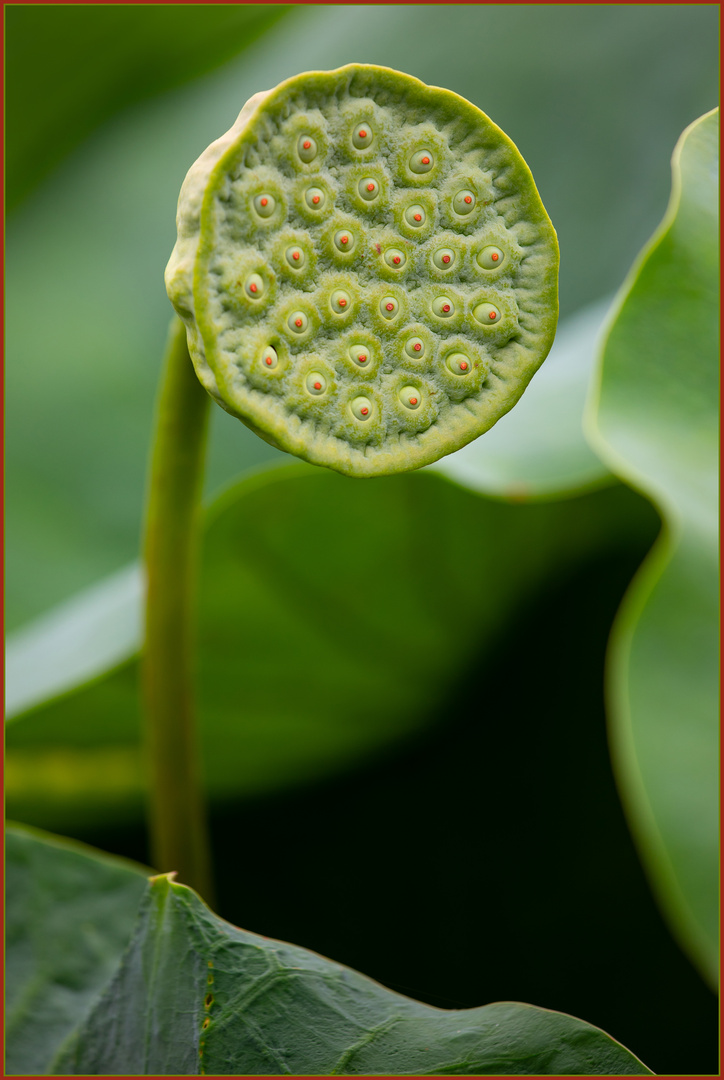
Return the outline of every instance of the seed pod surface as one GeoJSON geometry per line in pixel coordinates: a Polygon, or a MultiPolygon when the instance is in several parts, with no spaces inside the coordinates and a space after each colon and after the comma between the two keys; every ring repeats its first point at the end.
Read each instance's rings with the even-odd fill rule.
{"type": "Polygon", "coordinates": [[[179,198],[178,239],[165,275],[169,296],[187,328],[190,352],[202,384],[218,402],[272,444],[309,461],[354,476],[384,475],[429,464],[482,434],[515,404],[551,347],[557,320],[558,241],[526,164],[511,141],[481,111],[460,97],[389,69],[355,64],[335,71],[305,73],[249,100],[232,129],[209,147],[188,173],[179,198]]]}

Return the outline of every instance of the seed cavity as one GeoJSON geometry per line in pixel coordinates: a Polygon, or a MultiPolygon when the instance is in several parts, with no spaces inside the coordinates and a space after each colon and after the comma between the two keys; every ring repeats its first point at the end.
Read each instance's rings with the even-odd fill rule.
{"type": "Polygon", "coordinates": [[[443,296],[437,296],[432,303],[432,309],[435,315],[441,318],[451,318],[455,313],[455,308],[453,302],[449,297],[443,296]]]}
{"type": "Polygon", "coordinates": [[[326,196],[324,191],[317,187],[310,187],[305,194],[305,200],[309,208],[318,210],[324,207],[326,200],[326,196]]]}
{"type": "Polygon", "coordinates": [[[334,234],[333,241],[336,248],[341,252],[348,252],[354,249],[356,241],[353,232],[343,229],[338,231],[334,234]]]}
{"type": "Polygon", "coordinates": [[[424,207],[419,204],[413,204],[404,211],[404,217],[407,224],[414,228],[422,228],[426,223],[427,219],[427,215],[424,207]]]}
{"type": "Polygon", "coordinates": [[[453,353],[446,358],[446,365],[453,374],[461,376],[469,374],[472,365],[469,357],[462,353],[453,353]]]}
{"type": "Polygon", "coordinates": [[[406,263],[407,257],[402,250],[393,247],[386,250],[384,257],[385,263],[390,267],[394,269],[401,269],[406,263]]]}
{"type": "Polygon", "coordinates": [[[309,325],[309,320],[306,314],[301,311],[294,311],[289,315],[287,322],[288,327],[293,333],[302,334],[306,331],[309,325]]]}
{"type": "Polygon", "coordinates": [[[327,380],[324,375],[316,371],[311,371],[306,377],[305,383],[307,391],[314,396],[321,396],[327,390],[327,380]]]}
{"type": "Polygon", "coordinates": [[[476,258],[478,265],[485,269],[495,269],[502,265],[505,259],[505,253],[498,247],[492,245],[484,247],[477,255],[476,258]]]}
{"type": "Polygon", "coordinates": [[[279,360],[278,359],[278,355],[275,349],[271,346],[267,346],[262,353],[262,362],[265,368],[269,370],[273,370],[278,367],[279,360]]]}
{"type": "Polygon", "coordinates": [[[340,314],[346,313],[350,309],[351,299],[349,293],[341,289],[337,289],[332,292],[330,299],[330,304],[334,312],[340,314]]]}
{"type": "Polygon", "coordinates": [[[474,192],[468,189],[464,189],[456,193],[453,199],[453,208],[458,215],[463,216],[467,216],[475,209],[477,200],[474,192]]]}
{"type": "Polygon", "coordinates": [[[204,1005],[206,1009],[210,1008],[214,1001],[214,997],[212,993],[207,993],[204,1000],[204,1005]]]}
{"type": "Polygon", "coordinates": [[[374,133],[371,125],[364,123],[356,127],[352,139],[353,145],[360,150],[370,146],[374,138],[374,133]]]}
{"type": "Polygon", "coordinates": [[[432,260],[437,269],[445,270],[449,270],[454,267],[456,260],[456,253],[453,249],[447,248],[440,248],[433,253],[432,260]]]}
{"type": "Polygon", "coordinates": [[[413,359],[421,359],[425,354],[425,343],[418,337],[411,337],[406,342],[404,348],[406,355],[413,359]]]}
{"type": "Polygon", "coordinates": [[[316,158],[318,151],[316,140],[309,135],[301,135],[298,141],[297,148],[298,155],[302,162],[309,163],[316,158]]]}
{"type": "Polygon", "coordinates": [[[484,302],[477,305],[473,312],[474,318],[480,323],[484,325],[490,325],[500,321],[501,313],[494,304],[484,302]]]}
{"type": "Polygon", "coordinates": [[[348,351],[351,358],[360,368],[367,368],[369,365],[370,356],[369,349],[365,346],[357,344],[353,344],[348,351]]]}
{"type": "Polygon", "coordinates": [[[372,412],[372,405],[369,399],[363,396],[359,396],[352,401],[350,405],[350,409],[353,415],[359,420],[363,422],[369,420],[372,412]]]}
{"type": "Polygon", "coordinates": [[[289,266],[295,269],[302,269],[306,264],[307,260],[306,255],[302,249],[296,246],[291,246],[285,251],[285,256],[289,266]]]}
{"type": "Polygon", "coordinates": [[[399,304],[396,298],[391,296],[384,296],[380,302],[379,309],[381,314],[385,319],[390,320],[396,316],[399,310],[399,304]]]}
{"type": "Polygon", "coordinates": [[[245,285],[245,291],[248,297],[255,300],[261,299],[266,292],[264,282],[260,275],[256,273],[252,273],[246,280],[245,285]]]}
{"type": "Polygon", "coordinates": [[[412,155],[409,161],[409,167],[411,171],[417,174],[424,174],[430,172],[434,165],[434,159],[432,153],[428,150],[420,150],[412,155]]]}
{"type": "Polygon", "coordinates": [[[274,197],[267,193],[258,194],[254,199],[254,208],[259,217],[266,219],[272,216],[276,207],[276,201],[274,197]]]}
{"type": "Polygon", "coordinates": [[[358,182],[358,190],[361,198],[367,202],[371,202],[377,199],[379,195],[379,184],[373,177],[365,177],[358,182]]]}
{"type": "Polygon", "coordinates": [[[419,407],[421,400],[421,393],[416,387],[410,386],[404,386],[399,392],[398,396],[403,405],[408,409],[415,410],[419,407]]]}

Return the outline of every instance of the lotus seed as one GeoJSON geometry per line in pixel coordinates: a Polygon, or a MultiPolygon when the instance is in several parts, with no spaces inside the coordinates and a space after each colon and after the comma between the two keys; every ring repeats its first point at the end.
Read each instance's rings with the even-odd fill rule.
{"type": "Polygon", "coordinates": [[[454,196],[453,203],[453,207],[456,213],[461,216],[469,215],[475,209],[476,203],[476,198],[474,193],[467,189],[463,189],[454,196]]]}
{"type": "Polygon", "coordinates": [[[435,315],[442,318],[448,318],[453,316],[455,312],[454,304],[450,298],[443,296],[439,296],[433,300],[432,309],[435,315]]]}
{"type": "Polygon", "coordinates": [[[404,346],[406,354],[413,359],[421,359],[425,353],[425,346],[423,341],[418,337],[413,337],[408,339],[404,346]]]}
{"type": "Polygon", "coordinates": [[[353,234],[347,230],[340,230],[335,233],[333,240],[335,247],[342,252],[348,252],[354,249],[355,243],[355,238],[353,234]]]}
{"type": "Polygon", "coordinates": [[[417,174],[423,174],[428,172],[433,168],[434,160],[431,151],[422,150],[412,155],[409,162],[409,166],[411,171],[417,174]]]}
{"type": "Polygon", "coordinates": [[[443,270],[452,269],[456,260],[456,254],[451,248],[441,248],[434,252],[433,257],[433,262],[436,267],[443,270]]]}
{"type": "Polygon", "coordinates": [[[253,299],[261,299],[264,294],[265,289],[263,280],[259,274],[253,273],[246,279],[245,290],[248,296],[253,299]]]}
{"type": "Polygon", "coordinates": [[[298,311],[294,311],[289,317],[287,321],[290,330],[297,334],[301,334],[305,332],[309,324],[308,316],[304,312],[298,311]]]}
{"type": "Polygon", "coordinates": [[[306,254],[298,247],[294,246],[288,248],[285,253],[287,261],[292,268],[296,269],[300,269],[304,267],[306,263],[306,254]]]}
{"type": "Polygon", "coordinates": [[[317,143],[310,135],[301,135],[297,145],[297,150],[299,158],[305,163],[310,163],[317,155],[317,143]]]}
{"type": "Polygon", "coordinates": [[[489,325],[498,322],[501,318],[499,309],[490,303],[484,302],[476,306],[473,313],[476,320],[483,325],[489,325]]]}
{"type": "Polygon", "coordinates": [[[374,136],[370,125],[362,124],[356,128],[352,138],[353,143],[356,148],[361,149],[368,147],[371,143],[374,136]]]}
{"type": "Polygon", "coordinates": [[[393,268],[401,268],[405,265],[407,258],[405,254],[402,250],[395,248],[390,248],[385,253],[384,258],[387,265],[393,268]]]}
{"type": "Polygon", "coordinates": [[[272,216],[276,207],[276,201],[274,197],[268,193],[264,193],[256,196],[254,200],[254,208],[259,216],[266,219],[272,216]]]}
{"type": "Polygon", "coordinates": [[[343,290],[339,289],[333,292],[330,299],[332,310],[337,313],[343,313],[348,310],[350,303],[350,297],[348,293],[343,290]]]}
{"type": "Polygon", "coordinates": [[[374,201],[377,197],[379,193],[379,185],[374,178],[367,177],[359,181],[358,190],[362,198],[367,202],[374,201]]]}
{"type": "Polygon", "coordinates": [[[399,393],[399,399],[407,408],[414,409],[418,409],[421,399],[419,390],[415,387],[411,386],[405,386],[399,393]]]}
{"type": "Polygon", "coordinates": [[[305,195],[305,199],[308,206],[313,209],[320,209],[324,206],[326,199],[325,193],[318,187],[313,187],[308,189],[305,195]]]}
{"type": "Polygon", "coordinates": [[[366,367],[369,360],[369,351],[365,346],[359,345],[352,345],[349,350],[349,354],[353,361],[361,367],[366,367]]]}
{"type": "Polygon", "coordinates": [[[354,399],[351,403],[350,407],[351,411],[356,418],[362,421],[368,420],[371,414],[372,405],[369,399],[365,397],[361,396],[354,399]]]}
{"type": "Polygon", "coordinates": [[[494,269],[502,265],[505,258],[505,254],[500,248],[491,245],[484,248],[477,254],[476,259],[477,263],[483,268],[488,269],[494,269]]]}
{"type": "Polygon", "coordinates": [[[420,204],[413,204],[405,210],[404,215],[406,222],[412,227],[421,227],[426,223],[427,217],[425,210],[420,204]]]}
{"type": "Polygon", "coordinates": [[[461,353],[454,353],[447,357],[446,363],[451,372],[457,375],[465,375],[470,371],[471,367],[469,357],[461,353]]]}
{"type": "Polygon", "coordinates": [[[556,323],[558,250],[555,235],[524,162],[510,141],[471,103],[399,73],[369,65],[349,65],[339,70],[299,75],[256,99],[226,140],[219,140],[190,171],[179,200],[179,240],[166,273],[169,296],[188,329],[189,350],[205,386],[232,412],[284,450],[352,476],[383,475],[427,465],[488,430],[518,397],[550,348],[556,323]],[[435,233],[439,209],[447,231],[435,233]],[[493,202],[497,189],[506,197],[493,202]]]}
{"type": "Polygon", "coordinates": [[[308,374],[305,382],[306,388],[311,395],[318,396],[323,394],[327,387],[327,380],[321,373],[314,371],[308,374]]]}

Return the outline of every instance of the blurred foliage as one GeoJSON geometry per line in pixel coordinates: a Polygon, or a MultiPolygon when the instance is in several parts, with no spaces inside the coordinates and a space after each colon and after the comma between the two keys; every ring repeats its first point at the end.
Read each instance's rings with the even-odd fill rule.
{"type": "Polygon", "coordinates": [[[6,64],[5,133],[6,207],[11,208],[36,187],[69,152],[123,107],[188,81],[241,52],[291,8],[287,5],[254,4],[194,5],[72,5],[9,4],[5,11],[6,64]]]}
{"type": "MultiPolygon", "coordinates": [[[[301,464],[251,476],[222,496],[209,511],[202,553],[198,666],[201,737],[207,790],[213,798],[237,798],[305,783],[365,759],[428,725],[463,671],[494,642],[536,592],[596,557],[652,541],[659,522],[645,502],[619,485],[576,498],[525,505],[483,499],[429,472],[361,482],[301,464]]],[[[136,660],[14,718],[7,726],[6,799],[10,815],[34,824],[68,831],[96,820],[139,819],[144,811],[136,660]]],[[[54,632],[60,640],[72,632],[72,623],[58,622],[54,632]]],[[[41,663],[26,664],[30,679],[41,663]]]]}
{"type": "MultiPolygon", "coordinates": [[[[564,316],[612,291],[665,210],[666,162],[681,128],[716,102],[718,91],[717,10],[703,5],[461,5],[297,6],[243,53],[216,73],[122,110],[81,145],[9,218],[7,232],[7,618],[12,628],[132,559],[137,549],[153,396],[170,312],[161,276],[173,245],[175,204],[185,171],[213,138],[229,127],[247,96],[305,68],[330,67],[357,60],[389,65],[457,91],[480,107],[514,139],[532,170],[562,244],[561,302],[564,316]]],[[[211,490],[250,466],[279,455],[220,409],[215,411],[208,478],[211,490]]],[[[102,37],[94,65],[104,79],[105,55],[132,48],[169,13],[218,27],[219,7],[137,5],[122,9],[128,33],[102,37]]],[[[51,19],[53,56],[65,56],[72,43],[56,21],[73,16],[73,35],[79,34],[78,21],[101,27],[118,6],[32,6],[36,20],[51,19]]],[[[88,78],[85,96],[74,107],[78,125],[84,107],[95,117],[96,86],[88,78]]],[[[7,99],[14,109],[23,107],[14,65],[8,72],[7,99]]],[[[124,86],[129,103],[136,98],[135,80],[124,86]]]]}
{"type": "Polygon", "coordinates": [[[614,320],[605,341],[597,393],[590,412],[595,446],[614,472],[654,500],[667,526],[628,594],[611,636],[610,701],[613,747],[623,799],[655,888],[680,940],[714,986],[718,980],[719,920],[718,628],[719,300],[718,204],[719,117],[717,109],[688,127],[673,153],[673,195],[664,221],[624,284],[614,320]]]}

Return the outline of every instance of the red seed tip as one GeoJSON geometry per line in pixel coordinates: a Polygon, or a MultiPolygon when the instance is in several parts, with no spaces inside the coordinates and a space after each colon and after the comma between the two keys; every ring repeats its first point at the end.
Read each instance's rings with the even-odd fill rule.
{"type": "Polygon", "coordinates": [[[386,305],[386,310],[391,311],[395,310],[394,309],[394,305],[393,303],[389,303],[387,304],[386,305]]]}
{"type": "Polygon", "coordinates": [[[319,382],[315,382],[314,385],[314,389],[319,390],[321,390],[321,383],[319,382]]]}
{"type": "Polygon", "coordinates": [[[419,222],[420,221],[422,220],[422,217],[420,213],[414,215],[414,220],[419,222]]]}
{"type": "Polygon", "coordinates": [[[295,320],[295,326],[300,327],[302,327],[303,323],[303,321],[300,317],[295,320]]]}
{"type": "Polygon", "coordinates": [[[367,185],[367,190],[371,192],[372,191],[374,191],[375,187],[375,183],[371,182],[367,185]]]}
{"type": "Polygon", "coordinates": [[[317,195],[313,196],[312,201],[315,205],[319,203],[320,199],[320,195],[317,195]]]}
{"type": "Polygon", "coordinates": [[[463,361],[464,362],[460,362],[459,367],[460,365],[460,369],[464,371],[467,370],[468,366],[467,362],[463,361]]]}
{"type": "Polygon", "coordinates": [[[249,287],[250,292],[255,293],[258,291],[258,287],[257,287],[256,283],[251,283],[249,287]]]}
{"type": "Polygon", "coordinates": [[[444,306],[443,304],[443,311],[447,313],[448,312],[450,311],[450,306],[449,304],[445,304],[444,306]]]}
{"type": "Polygon", "coordinates": [[[430,163],[430,158],[426,156],[421,159],[421,163],[425,165],[431,164],[430,163]]]}
{"type": "Polygon", "coordinates": [[[349,243],[348,242],[349,238],[348,236],[344,236],[340,238],[340,243],[345,244],[349,243]]]}
{"type": "Polygon", "coordinates": [[[303,149],[307,150],[311,148],[311,143],[309,140],[305,140],[303,144],[303,149]]]}
{"type": "Polygon", "coordinates": [[[464,203],[469,204],[472,202],[472,198],[469,194],[464,197],[464,203]]]}
{"type": "Polygon", "coordinates": [[[366,407],[361,407],[360,411],[363,415],[367,415],[369,411],[370,410],[366,407]]]}
{"type": "Polygon", "coordinates": [[[414,351],[418,352],[420,351],[422,347],[420,343],[416,343],[413,347],[414,351]]]}
{"type": "Polygon", "coordinates": [[[292,258],[295,260],[299,260],[300,256],[300,254],[297,250],[292,253],[292,258]]]}
{"type": "Polygon", "coordinates": [[[363,129],[361,129],[358,134],[360,138],[366,138],[367,136],[367,131],[363,129]]]}
{"type": "Polygon", "coordinates": [[[491,261],[496,262],[494,261],[498,261],[499,257],[500,256],[496,253],[492,253],[491,256],[491,261]]]}
{"type": "Polygon", "coordinates": [[[400,256],[393,256],[393,261],[395,265],[400,264],[401,260],[400,256]]]}
{"type": "Polygon", "coordinates": [[[418,400],[416,397],[412,397],[409,399],[411,405],[416,405],[418,400]]]}
{"type": "Polygon", "coordinates": [[[366,363],[367,359],[367,355],[359,355],[358,359],[360,363],[366,363]]]}
{"type": "Polygon", "coordinates": [[[491,320],[495,320],[496,316],[496,314],[494,311],[490,311],[489,313],[489,317],[491,320]]]}
{"type": "Polygon", "coordinates": [[[446,264],[450,262],[450,258],[452,258],[448,255],[444,255],[441,260],[446,264]]]}
{"type": "Polygon", "coordinates": [[[271,366],[272,362],[272,358],[270,357],[266,357],[265,359],[265,363],[270,366],[271,366]]]}
{"type": "Polygon", "coordinates": [[[268,200],[266,197],[262,197],[260,201],[261,206],[265,206],[268,205],[268,200]]]}
{"type": "Polygon", "coordinates": [[[338,301],[338,305],[341,307],[345,307],[348,301],[344,298],[340,298],[338,301]]]}

